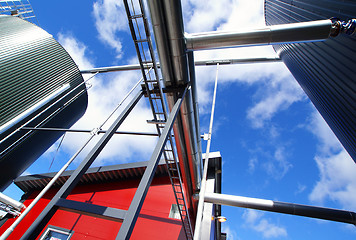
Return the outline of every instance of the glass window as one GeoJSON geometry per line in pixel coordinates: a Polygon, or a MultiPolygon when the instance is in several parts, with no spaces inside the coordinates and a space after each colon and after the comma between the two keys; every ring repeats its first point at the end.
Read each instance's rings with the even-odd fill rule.
{"type": "Polygon", "coordinates": [[[178,206],[177,204],[172,204],[169,215],[169,218],[181,219],[179,211],[178,206]]]}
{"type": "Polygon", "coordinates": [[[40,240],[68,240],[72,234],[68,230],[50,226],[50,227],[47,228],[44,234],[41,238],[40,240]]]}

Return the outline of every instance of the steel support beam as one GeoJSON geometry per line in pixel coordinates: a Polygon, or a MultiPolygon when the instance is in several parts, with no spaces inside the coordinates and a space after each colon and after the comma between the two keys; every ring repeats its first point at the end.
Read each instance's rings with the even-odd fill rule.
{"type": "Polygon", "coordinates": [[[329,37],[332,30],[332,20],[320,20],[308,22],[296,23],[267,26],[263,28],[237,32],[212,32],[192,34],[185,34],[187,50],[200,50],[220,48],[228,47],[247,46],[265,45],[274,44],[281,44],[301,42],[319,41],[324,40],[329,37]]]}
{"type": "Polygon", "coordinates": [[[188,87],[186,87],[180,97],[179,97],[171,111],[164,128],[159,139],[151,157],[148,164],[143,176],[137,189],[134,197],[127,212],[126,218],[124,220],[121,226],[118,234],[116,238],[118,240],[129,240],[136,222],[144,201],[148,191],[150,185],[152,181],[158,164],[161,158],[162,154],[164,148],[169,135],[171,132],[174,123],[177,116],[188,87]]]}
{"type": "Polygon", "coordinates": [[[79,181],[82,176],[87,170],[105,146],[111,138],[115,132],[123,122],[131,111],[141,98],[143,96],[143,92],[141,90],[131,101],[128,105],[113,123],[108,130],[97,143],[66,182],[52,199],[50,202],[33,223],[27,230],[23,236],[22,236],[21,240],[30,240],[35,239],[51,218],[54,214],[58,208],[57,204],[60,199],[67,197],[79,181]]]}
{"type": "Polygon", "coordinates": [[[268,211],[288,214],[308,217],[321,219],[334,221],[347,223],[356,225],[356,213],[354,212],[327,208],[304,205],[261,199],[245,197],[223,194],[209,193],[205,193],[205,202],[213,203],[215,204],[231,206],[256,209],[268,211]]]}
{"type": "Polygon", "coordinates": [[[65,199],[61,198],[62,199],[59,199],[56,205],[60,209],[72,212],[86,215],[118,222],[122,222],[126,215],[127,211],[119,209],[112,208],[98,205],[70,200],[65,199]]]}

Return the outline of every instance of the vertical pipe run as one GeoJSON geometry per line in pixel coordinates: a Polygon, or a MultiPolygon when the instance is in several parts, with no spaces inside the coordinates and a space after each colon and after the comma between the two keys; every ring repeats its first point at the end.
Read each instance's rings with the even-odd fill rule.
{"type": "Polygon", "coordinates": [[[213,122],[215,107],[216,93],[217,89],[218,73],[219,64],[217,64],[216,72],[216,76],[214,90],[212,106],[209,129],[207,146],[206,150],[204,166],[202,179],[201,183],[201,187],[199,195],[198,207],[196,221],[195,231],[194,236],[194,240],[198,240],[200,239],[201,229],[202,215],[203,211],[204,201],[206,186],[208,167],[210,149],[212,130],[213,122]]]}

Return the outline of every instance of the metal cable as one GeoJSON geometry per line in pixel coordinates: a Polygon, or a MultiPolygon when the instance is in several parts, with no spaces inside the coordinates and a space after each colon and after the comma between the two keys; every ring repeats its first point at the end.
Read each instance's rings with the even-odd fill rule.
{"type": "Polygon", "coordinates": [[[59,149],[60,148],[66,134],[66,132],[64,132],[64,133],[57,148],[52,160],[52,161],[49,167],[48,172],[50,171],[51,166],[52,166],[55,159],[58,153],[59,149]]]}

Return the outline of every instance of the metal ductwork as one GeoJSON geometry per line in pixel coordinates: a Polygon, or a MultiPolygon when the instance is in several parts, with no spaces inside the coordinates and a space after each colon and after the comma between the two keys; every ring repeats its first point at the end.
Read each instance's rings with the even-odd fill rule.
{"type": "MultiPolygon", "coordinates": [[[[180,114],[174,126],[174,131],[181,170],[186,193],[188,198],[188,206],[195,208],[195,202],[192,201],[192,196],[198,189],[200,185],[201,173],[201,151],[198,108],[196,93],[193,54],[186,51],[181,4],[180,1],[160,1],[148,0],[152,23],[157,47],[160,60],[160,65],[165,85],[167,89],[183,86],[189,82],[192,86],[187,93],[184,101],[182,105],[180,114]]],[[[177,98],[176,93],[168,91],[167,96],[168,105],[170,110],[177,98]]]]}

